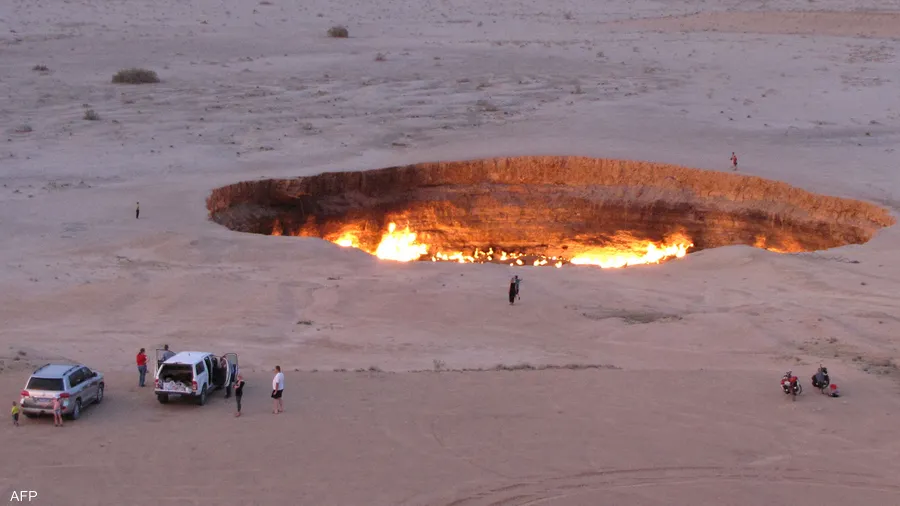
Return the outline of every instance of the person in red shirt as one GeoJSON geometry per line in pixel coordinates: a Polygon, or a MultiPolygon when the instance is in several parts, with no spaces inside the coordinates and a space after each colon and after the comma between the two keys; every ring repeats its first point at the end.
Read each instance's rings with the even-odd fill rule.
{"type": "Polygon", "coordinates": [[[139,386],[144,388],[145,384],[145,379],[147,371],[147,356],[144,348],[141,348],[139,352],[136,357],[136,363],[138,368],[139,376],[139,386]]]}
{"type": "Polygon", "coordinates": [[[733,166],[733,170],[736,171],[737,169],[738,161],[735,152],[733,152],[731,158],[731,159],[733,166]]]}

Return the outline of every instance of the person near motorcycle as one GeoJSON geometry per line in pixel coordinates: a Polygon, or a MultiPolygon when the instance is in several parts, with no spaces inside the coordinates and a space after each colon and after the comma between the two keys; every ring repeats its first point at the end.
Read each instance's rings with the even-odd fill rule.
{"type": "Polygon", "coordinates": [[[814,387],[820,389],[824,395],[825,390],[830,384],[830,378],[827,370],[824,366],[820,365],[816,373],[812,377],[812,383],[814,387]]]}

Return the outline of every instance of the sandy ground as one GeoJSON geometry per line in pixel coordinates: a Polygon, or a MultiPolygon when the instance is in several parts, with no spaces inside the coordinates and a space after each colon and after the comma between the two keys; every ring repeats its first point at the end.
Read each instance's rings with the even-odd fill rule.
{"type": "Polygon", "coordinates": [[[723,171],[736,150],[743,172],[790,182],[812,191],[871,200],[896,210],[900,188],[897,172],[900,4],[874,1],[656,2],[391,2],[115,1],[10,0],[0,5],[0,365],[0,387],[8,407],[35,364],[59,358],[82,361],[109,375],[108,400],[62,430],[43,420],[1,429],[0,493],[34,487],[45,504],[198,504],[480,505],[492,504],[767,505],[900,504],[898,349],[899,232],[888,228],[866,245],[788,256],[743,247],[708,250],[656,267],[616,271],[388,263],[314,239],[238,235],[207,221],[203,202],[212,187],[241,180],[499,155],[566,154],[661,161],[723,171]],[[235,420],[219,398],[204,408],[158,405],[150,392],[135,387],[134,353],[160,346],[237,353],[250,380],[246,416],[235,420]],[[784,398],[777,385],[782,371],[793,368],[806,381],[823,360],[847,395],[829,400],[808,389],[797,403],[784,398]],[[429,374],[436,362],[451,370],[521,364],[603,364],[603,369],[429,374]],[[278,362],[289,372],[288,413],[268,414],[269,369],[278,362]],[[156,69],[164,82],[147,86],[112,85],[110,75],[129,65],[156,69]],[[505,282],[514,271],[524,277],[521,305],[505,304],[505,282]],[[326,28],[346,23],[350,39],[327,39],[326,28]],[[86,108],[98,112],[100,121],[82,120],[86,108]],[[331,372],[374,367],[385,373],[331,372]]]}

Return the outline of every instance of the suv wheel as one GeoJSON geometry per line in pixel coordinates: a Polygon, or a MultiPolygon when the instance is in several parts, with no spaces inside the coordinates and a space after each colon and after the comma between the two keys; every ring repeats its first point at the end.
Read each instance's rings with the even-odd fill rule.
{"type": "Polygon", "coordinates": [[[198,400],[198,404],[201,406],[205,405],[207,398],[207,389],[205,385],[202,391],[198,400]]]}
{"type": "Polygon", "coordinates": [[[95,402],[96,404],[100,404],[102,402],[104,394],[104,385],[100,384],[97,391],[95,402]]]}
{"type": "Polygon", "coordinates": [[[82,402],[81,399],[76,399],[75,402],[73,410],[70,416],[71,420],[76,420],[80,418],[82,406],[82,402]]]}

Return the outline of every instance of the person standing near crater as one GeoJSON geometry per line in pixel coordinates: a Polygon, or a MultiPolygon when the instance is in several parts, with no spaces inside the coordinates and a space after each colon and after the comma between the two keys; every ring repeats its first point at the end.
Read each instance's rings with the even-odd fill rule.
{"type": "Polygon", "coordinates": [[[736,171],[737,169],[738,164],[738,160],[736,155],[735,152],[732,152],[731,161],[733,165],[733,170],[736,171]]]}
{"type": "Polygon", "coordinates": [[[139,219],[140,209],[140,204],[138,201],[136,204],[136,219],[139,219]]]}
{"type": "Polygon", "coordinates": [[[513,305],[519,293],[519,284],[521,280],[516,274],[510,281],[509,292],[509,301],[510,305],[513,305]]]}

